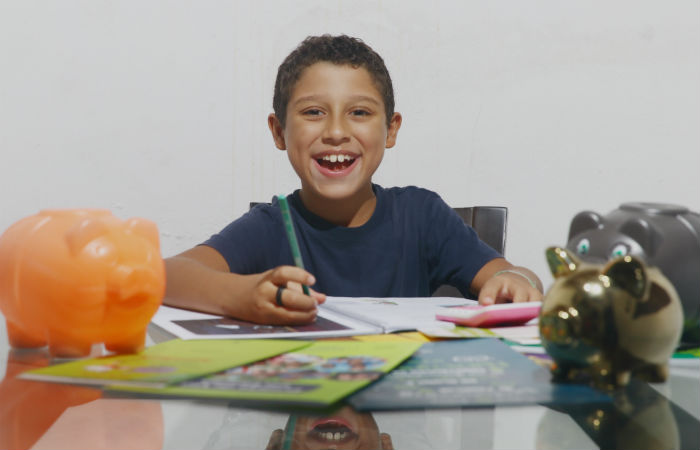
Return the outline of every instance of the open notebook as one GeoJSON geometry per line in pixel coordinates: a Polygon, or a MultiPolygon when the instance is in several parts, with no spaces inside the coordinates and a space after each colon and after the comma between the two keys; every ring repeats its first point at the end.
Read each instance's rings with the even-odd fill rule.
{"type": "Polygon", "coordinates": [[[453,324],[436,319],[436,313],[447,307],[473,305],[477,303],[472,300],[448,297],[404,298],[366,298],[328,297],[326,302],[320,306],[317,319],[313,324],[302,326],[281,326],[261,325],[231,318],[162,306],[153,318],[151,323],[182,339],[229,339],[272,338],[317,338],[389,333],[401,331],[411,331],[423,328],[454,328],[453,324]]]}

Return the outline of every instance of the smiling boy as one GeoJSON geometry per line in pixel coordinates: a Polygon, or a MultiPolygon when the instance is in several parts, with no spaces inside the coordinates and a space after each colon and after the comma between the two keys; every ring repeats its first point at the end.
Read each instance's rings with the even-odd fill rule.
{"type": "Polygon", "coordinates": [[[314,320],[318,306],[327,295],[382,297],[427,297],[441,284],[452,284],[464,294],[478,295],[480,303],[541,300],[542,285],[530,270],[514,266],[487,245],[434,192],[414,187],[386,189],[372,183],[372,177],[381,162],[386,148],[394,147],[403,117],[394,108],[392,81],[381,57],[360,40],[346,36],[308,37],[287,57],[278,70],[273,101],[274,112],[267,119],[277,149],[285,150],[302,186],[288,197],[306,270],[294,267],[276,198],[271,205],[259,205],[202,244],[166,260],[167,279],[166,304],[227,315],[259,323],[278,324],[301,324],[314,320]],[[301,284],[314,286],[309,295],[302,293],[301,284]]]}

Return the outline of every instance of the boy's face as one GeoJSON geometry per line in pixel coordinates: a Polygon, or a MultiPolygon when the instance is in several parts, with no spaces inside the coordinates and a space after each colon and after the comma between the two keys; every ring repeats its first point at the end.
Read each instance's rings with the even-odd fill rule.
{"type": "Polygon", "coordinates": [[[402,117],[396,112],[387,128],[383,100],[368,71],[361,67],[357,68],[347,65],[337,65],[326,62],[320,62],[307,67],[294,87],[287,108],[286,126],[282,128],[276,117],[271,114],[268,121],[277,147],[288,152],[288,157],[302,184],[302,195],[314,200],[363,200],[365,196],[372,195],[371,178],[381,162],[385,148],[393,147],[402,117]]]}

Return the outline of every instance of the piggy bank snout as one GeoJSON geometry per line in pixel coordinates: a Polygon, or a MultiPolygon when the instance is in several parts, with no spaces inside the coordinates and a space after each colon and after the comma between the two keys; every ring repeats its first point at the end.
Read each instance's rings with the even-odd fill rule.
{"type": "Polygon", "coordinates": [[[570,314],[567,311],[559,310],[543,315],[540,319],[540,331],[543,337],[548,341],[554,344],[561,345],[569,345],[575,336],[575,329],[576,327],[574,322],[579,318],[570,314]]]}
{"type": "Polygon", "coordinates": [[[109,279],[107,288],[111,295],[122,301],[132,300],[143,298],[144,301],[149,298],[159,295],[162,285],[156,272],[153,268],[145,266],[137,266],[119,265],[112,273],[109,279]]]}
{"type": "Polygon", "coordinates": [[[572,308],[555,310],[540,317],[540,332],[543,344],[546,350],[555,360],[567,362],[576,366],[586,366],[599,352],[599,346],[597,342],[600,337],[590,334],[592,330],[587,325],[588,319],[583,319],[576,309],[572,308]]]}

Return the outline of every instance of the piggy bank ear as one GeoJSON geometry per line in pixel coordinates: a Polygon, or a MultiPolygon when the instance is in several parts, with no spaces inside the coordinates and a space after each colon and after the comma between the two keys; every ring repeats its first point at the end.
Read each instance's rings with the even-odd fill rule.
{"type": "Polygon", "coordinates": [[[641,261],[636,258],[629,256],[612,261],[603,269],[602,273],[610,279],[611,284],[627,292],[633,297],[637,299],[642,299],[647,297],[648,279],[645,267],[641,261]]]}
{"type": "Polygon", "coordinates": [[[603,218],[597,213],[590,211],[584,211],[577,214],[572,220],[569,232],[568,241],[570,241],[576,236],[585,231],[602,228],[603,226],[603,218]]]}
{"type": "Polygon", "coordinates": [[[580,265],[580,261],[571,253],[566,249],[558,247],[549,247],[546,251],[546,258],[552,274],[555,278],[557,278],[568,275],[576,271],[580,265]]]}
{"type": "Polygon", "coordinates": [[[659,247],[662,239],[661,233],[648,222],[646,220],[639,218],[634,218],[623,223],[619,230],[622,234],[627,235],[638,243],[644,250],[645,254],[649,256],[653,256],[659,247]]]}
{"type": "Polygon", "coordinates": [[[141,236],[153,244],[157,248],[159,248],[159,235],[157,227],[154,222],[140,218],[131,218],[126,221],[126,231],[132,234],[141,236]]]}
{"type": "Polygon", "coordinates": [[[105,234],[108,232],[107,226],[100,219],[90,218],[84,218],[69,228],[65,235],[65,239],[69,250],[72,256],[76,255],[90,242],[96,238],[105,234]]]}

